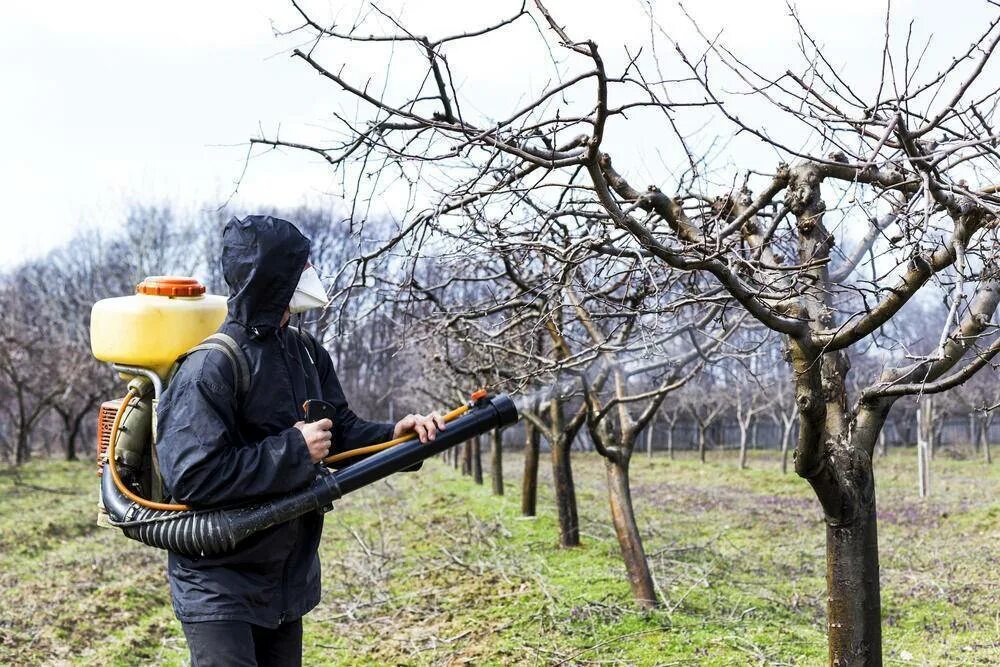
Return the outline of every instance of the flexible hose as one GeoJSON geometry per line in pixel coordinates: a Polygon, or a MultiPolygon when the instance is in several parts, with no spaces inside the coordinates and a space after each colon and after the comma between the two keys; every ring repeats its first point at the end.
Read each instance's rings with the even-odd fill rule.
{"type": "Polygon", "coordinates": [[[117,411],[111,429],[107,454],[108,458],[107,465],[115,485],[122,494],[137,504],[148,509],[166,511],[184,511],[192,509],[187,505],[155,502],[143,498],[134,493],[123,484],[117,469],[115,454],[117,441],[122,420],[126,410],[133,399],[140,396],[134,389],[130,388],[123,399],[117,411]]]}

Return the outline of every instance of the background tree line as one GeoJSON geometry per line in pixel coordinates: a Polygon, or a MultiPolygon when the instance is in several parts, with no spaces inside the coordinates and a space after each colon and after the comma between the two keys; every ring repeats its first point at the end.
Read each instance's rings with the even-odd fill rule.
{"type": "MultiPolygon", "coordinates": [[[[58,248],[0,272],[0,461],[17,466],[39,455],[64,457],[70,460],[94,455],[97,409],[101,402],[120,397],[121,383],[109,365],[96,360],[90,355],[89,324],[91,306],[99,299],[132,294],[142,278],[152,275],[186,275],[198,277],[212,293],[226,295],[227,289],[220,268],[221,233],[227,217],[206,214],[184,217],[169,206],[134,206],[116,230],[82,229],[58,248]]],[[[394,391],[393,378],[405,376],[394,357],[400,346],[391,310],[374,310],[371,300],[340,292],[334,271],[347,260],[343,254],[355,252],[345,226],[331,212],[305,207],[296,210],[267,212],[293,220],[314,243],[313,262],[326,274],[338,300],[319,317],[303,316],[298,323],[321,336],[339,370],[347,392],[355,405],[375,419],[415,408],[417,403],[394,391]]]]}

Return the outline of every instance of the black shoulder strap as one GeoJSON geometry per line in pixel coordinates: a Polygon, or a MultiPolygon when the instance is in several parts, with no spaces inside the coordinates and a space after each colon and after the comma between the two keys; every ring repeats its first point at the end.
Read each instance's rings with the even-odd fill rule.
{"type": "Polygon", "coordinates": [[[179,357],[176,363],[178,364],[185,358],[197,350],[214,350],[222,352],[230,362],[234,373],[238,401],[248,392],[251,379],[249,365],[245,355],[237,342],[230,336],[221,332],[215,332],[200,343],[187,351],[179,357]]]}
{"type": "Polygon", "coordinates": [[[310,335],[304,332],[295,326],[289,325],[286,327],[293,332],[304,341],[307,353],[313,365],[316,366],[317,351],[316,348],[316,340],[310,335]]]}

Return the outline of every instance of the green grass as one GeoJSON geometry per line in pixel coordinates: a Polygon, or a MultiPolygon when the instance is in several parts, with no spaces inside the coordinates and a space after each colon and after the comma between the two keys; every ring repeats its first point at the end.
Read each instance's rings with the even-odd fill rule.
{"type": "MultiPolygon", "coordinates": [[[[437,460],[418,473],[401,475],[344,499],[327,519],[322,549],[325,586],[321,605],[306,618],[306,664],[663,664],[667,665],[822,664],[826,657],[823,523],[807,484],[793,475],[781,476],[776,461],[760,458],[743,472],[730,460],[697,461],[635,458],[632,471],[636,508],[663,605],[651,613],[634,609],[608,515],[602,462],[592,453],[574,455],[584,545],[571,551],[558,548],[547,466],[543,466],[538,519],[519,517],[519,455],[507,456],[507,497],[495,497],[437,460]]],[[[17,472],[0,471],[0,664],[184,665],[187,654],[180,629],[170,610],[163,554],[93,524],[97,483],[91,463],[36,462],[17,472]]],[[[885,658],[887,664],[998,664],[1000,657],[1000,468],[975,461],[934,460],[932,499],[916,499],[913,452],[895,452],[877,463],[879,498],[885,658]]]]}

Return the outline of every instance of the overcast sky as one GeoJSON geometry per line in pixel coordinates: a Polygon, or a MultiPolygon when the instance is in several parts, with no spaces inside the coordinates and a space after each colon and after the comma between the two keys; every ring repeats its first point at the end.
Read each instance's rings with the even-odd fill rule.
{"type": "MultiPolygon", "coordinates": [[[[154,2],[110,0],[4,3],[0,11],[0,122],[1,266],[44,251],[82,225],[119,226],[127,201],[171,202],[186,210],[230,204],[231,209],[327,202],[334,183],[325,165],[300,153],[269,153],[252,159],[243,175],[248,138],[263,131],[272,136],[280,126],[283,139],[320,138],[331,124],[330,111],[353,107],[353,101],[287,56],[294,40],[276,38],[271,26],[290,27],[295,21],[288,4],[281,0],[230,0],[154,2]],[[239,193],[232,192],[243,173],[239,193]]],[[[690,6],[697,16],[764,67],[783,68],[795,49],[784,2],[703,0],[690,6]]],[[[519,49],[524,33],[508,33],[508,58],[479,47],[450,54],[463,93],[486,114],[514,109],[523,82],[542,75],[530,62],[537,54],[519,49]]],[[[804,16],[844,63],[854,63],[855,75],[865,76],[865,59],[879,53],[884,5],[870,0],[808,1],[798,3],[804,16]]],[[[648,26],[642,19],[642,3],[624,0],[617,3],[549,0],[548,6],[576,39],[594,38],[606,53],[623,57],[623,43],[640,44],[648,37],[648,26]]],[[[918,15],[918,34],[935,33],[935,47],[942,52],[963,48],[983,27],[989,8],[976,0],[947,2],[893,2],[893,9],[903,22],[918,15]]],[[[517,7],[517,2],[436,2],[380,3],[417,31],[439,34],[485,24],[517,7]]],[[[640,183],[665,181],[661,167],[677,157],[659,155],[638,126],[607,138],[619,153],[628,156],[640,183]]],[[[323,52],[328,65],[334,69],[344,62],[355,77],[381,76],[385,62],[360,49],[323,52]]],[[[673,2],[656,7],[658,17],[681,41],[692,36],[689,27],[679,22],[673,2]]],[[[349,22],[356,2],[313,3],[318,12],[349,22]]],[[[397,54],[390,71],[406,77],[406,54],[397,54]]]]}

